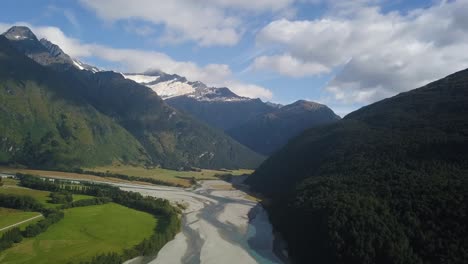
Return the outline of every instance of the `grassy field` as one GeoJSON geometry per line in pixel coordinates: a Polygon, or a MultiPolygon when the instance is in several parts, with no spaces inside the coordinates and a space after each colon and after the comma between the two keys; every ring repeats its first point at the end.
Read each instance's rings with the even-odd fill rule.
{"type": "MultiPolygon", "coordinates": [[[[235,175],[250,174],[254,171],[245,169],[235,170],[208,170],[204,169],[200,171],[179,171],[156,168],[148,169],[141,167],[137,167],[122,165],[114,165],[112,166],[89,168],[85,168],[83,170],[99,172],[107,172],[132,176],[155,179],[170,183],[177,184],[187,187],[189,187],[191,184],[189,179],[193,178],[200,180],[206,180],[217,179],[214,175],[221,174],[230,174],[235,175]]],[[[82,174],[63,172],[42,170],[20,169],[0,166],[0,173],[8,173],[13,174],[17,172],[47,177],[51,178],[84,180],[97,181],[116,183],[129,183],[129,181],[110,177],[103,177],[87,174],[82,174]]],[[[134,182],[132,183],[149,184],[144,182],[134,182]]]]}
{"type": "MultiPolygon", "coordinates": [[[[26,212],[18,210],[8,208],[4,208],[0,207],[0,229],[4,229],[3,228],[34,217],[40,215],[40,213],[36,212],[26,212]]],[[[21,229],[32,223],[39,221],[42,218],[39,218],[32,220],[17,226],[21,229]]],[[[5,232],[10,229],[6,229],[2,231],[0,231],[0,235],[5,232]]]]}
{"type": "Polygon", "coordinates": [[[48,203],[49,197],[50,192],[37,190],[30,189],[18,186],[15,183],[14,185],[9,183],[10,184],[3,184],[5,185],[0,187],[0,193],[4,194],[23,195],[30,196],[36,199],[47,207],[54,207],[58,205],[54,204],[48,203]]]}
{"type": "Polygon", "coordinates": [[[155,226],[157,221],[152,215],[125,207],[110,202],[109,204],[74,208],[65,210],[65,218],[58,223],[51,226],[46,232],[41,234],[34,238],[28,239],[1,253],[0,254],[0,263],[6,264],[27,263],[34,263],[38,264],[45,263],[67,263],[71,261],[77,262],[88,259],[96,254],[110,252],[122,252],[123,249],[132,247],[151,235],[155,226]]]}
{"type": "MultiPolygon", "coordinates": [[[[30,196],[36,199],[47,207],[56,207],[60,205],[54,204],[47,202],[51,199],[49,198],[50,192],[47,191],[35,190],[18,186],[18,180],[10,179],[3,179],[4,185],[0,187],[0,193],[6,194],[21,195],[25,195],[30,196]]],[[[74,201],[93,198],[92,196],[82,195],[73,195],[74,201]]]]}
{"type": "Polygon", "coordinates": [[[10,174],[21,173],[35,175],[42,176],[50,178],[65,179],[75,179],[79,180],[80,179],[84,180],[97,181],[101,181],[119,183],[128,183],[129,181],[119,179],[115,178],[105,178],[93,175],[63,172],[53,171],[42,170],[24,169],[5,167],[0,166],[0,173],[5,173],[10,174]]]}
{"type": "Polygon", "coordinates": [[[190,186],[190,182],[191,181],[187,180],[193,177],[198,180],[207,179],[205,180],[217,179],[214,175],[221,174],[230,174],[235,175],[250,174],[254,171],[250,170],[231,170],[227,171],[215,170],[206,170],[204,169],[200,171],[181,171],[169,170],[160,168],[156,168],[148,169],[141,167],[126,166],[124,165],[117,166],[113,165],[115,166],[111,166],[92,168],[86,168],[85,170],[100,172],[107,172],[141,177],[150,178],[172,183],[179,184],[186,186],[190,186]]]}
{"type": "Polygon", "coordinates": [[[82,200],[94,198],[93,196],[83,195],[73,194],[72,197],[73,197],[73,201],[77,201],[82,200]]]}

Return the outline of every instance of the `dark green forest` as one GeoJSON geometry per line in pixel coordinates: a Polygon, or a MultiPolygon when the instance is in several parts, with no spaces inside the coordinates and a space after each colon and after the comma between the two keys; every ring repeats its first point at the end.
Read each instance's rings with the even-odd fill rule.
{"type": "Polygon", "coordinates": [[[464,70],[418,89],[375,103],[350,114],[336,124],[308,130],[263,163],[248,181],[254,190],[263,193],[268,199],[266,205],[274,225],[286,239],[291,257],[297,263],[466,263],[468,254],[468,70],[464,70]]]}

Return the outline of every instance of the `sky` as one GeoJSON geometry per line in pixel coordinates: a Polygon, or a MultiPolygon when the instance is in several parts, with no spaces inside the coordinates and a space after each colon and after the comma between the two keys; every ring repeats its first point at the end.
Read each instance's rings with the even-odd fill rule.
{"type": "Polygon", "coordinates": [[[184,76],[191,81],[201,81],[211,86],[228,87],[239,95],[285,104],[301,99],[310,100],[328,105],[338,114],[342,116],[363,106],[423,85],[468,67],[468,0],[449,1],[427,0],[353,0],[178,0],[3,0],[0,12],[0,31],[4,31],[13,25],[28,25],[39,38],[44,37],[57,44],[68,54],[84,62],[109,70],[138,73],[153,69],[184,76]]]}

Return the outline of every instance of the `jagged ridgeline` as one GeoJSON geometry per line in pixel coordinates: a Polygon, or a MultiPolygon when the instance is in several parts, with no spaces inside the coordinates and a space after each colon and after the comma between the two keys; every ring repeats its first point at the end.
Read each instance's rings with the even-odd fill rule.
{"type": "Polygon", "coordinates": [[[291,256],[298,263],[466,263],[468,256],[468,70],[464,70],[423,87],[376,103],[354,112],[334,124],[309,130],[292,140],[287,146],[264,162],[248,181],[256,190],[264,193],[271,199],[269,209],[273,223],[286,238],[291,256]]]}
{"type": "Polygon", "coordinates": [[[24,27],[14,27],[4,34],[8,39],[2,38],[1,76],[4,83],[1,96],[4,103],[0,106],[2,125],[1,162],[6,163],[17,162],[25,165],[46,167],[55,166],[84,166],[108,164],[114,160],[132,164],[145,164],[160,165],[167,168],[196,167],[207,168],[252,168],[258,165],[263,158],[246,147],[238,143],[222,132],[197,121],[165,104],[151,89],[124,78],[121,74],[113,72],[102,72],[93,67],[72,59],[57,46],[45,40],[39,41],[29,29],[24,27]],[[45,155],[42,145],[48,145],[57,157],[66,156],[60,162],[45,155]],[[35,149],[29,157],[26,153],[27,142],[31,142],[35,149]],[[40,109],[38,105],[47,106],[46,110],[40,109]],[[25,107],[29,114],[21,113],[25,107]],[[106,148],[101,147],[100,142],[104,142],[106,148]],[[82,118],[77,117],[81,112],[82,118]]]}

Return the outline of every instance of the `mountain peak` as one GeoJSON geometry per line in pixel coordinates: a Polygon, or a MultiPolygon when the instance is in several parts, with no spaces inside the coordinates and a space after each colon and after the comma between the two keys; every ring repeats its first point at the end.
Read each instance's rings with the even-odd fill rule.
{"type": "Polygon", "coordinates": [[[37,38],[33,32],[27,27],[25,26],[13,26],[3,34],[4,36],[10,40],[27,40],[25,39],[33,40],[37,40],[37,38]]]}
{"type": "Polygon", "coordinates": [[[51,55],[55,57],[62,56],[70,57],[59,47],[59,46],[55,44],[44,38],[43,37],[40,41],[41,44],[48,49],[51,55]]]}
{"type": "Polygon", "coordinates": [[[300,108],[312,110],[313,109],[317,109],[325,106],[323,105],[315,102],[304,100],[299,100],[289,105],[284,106],[285,110],[287,108],[300,108]]]}

